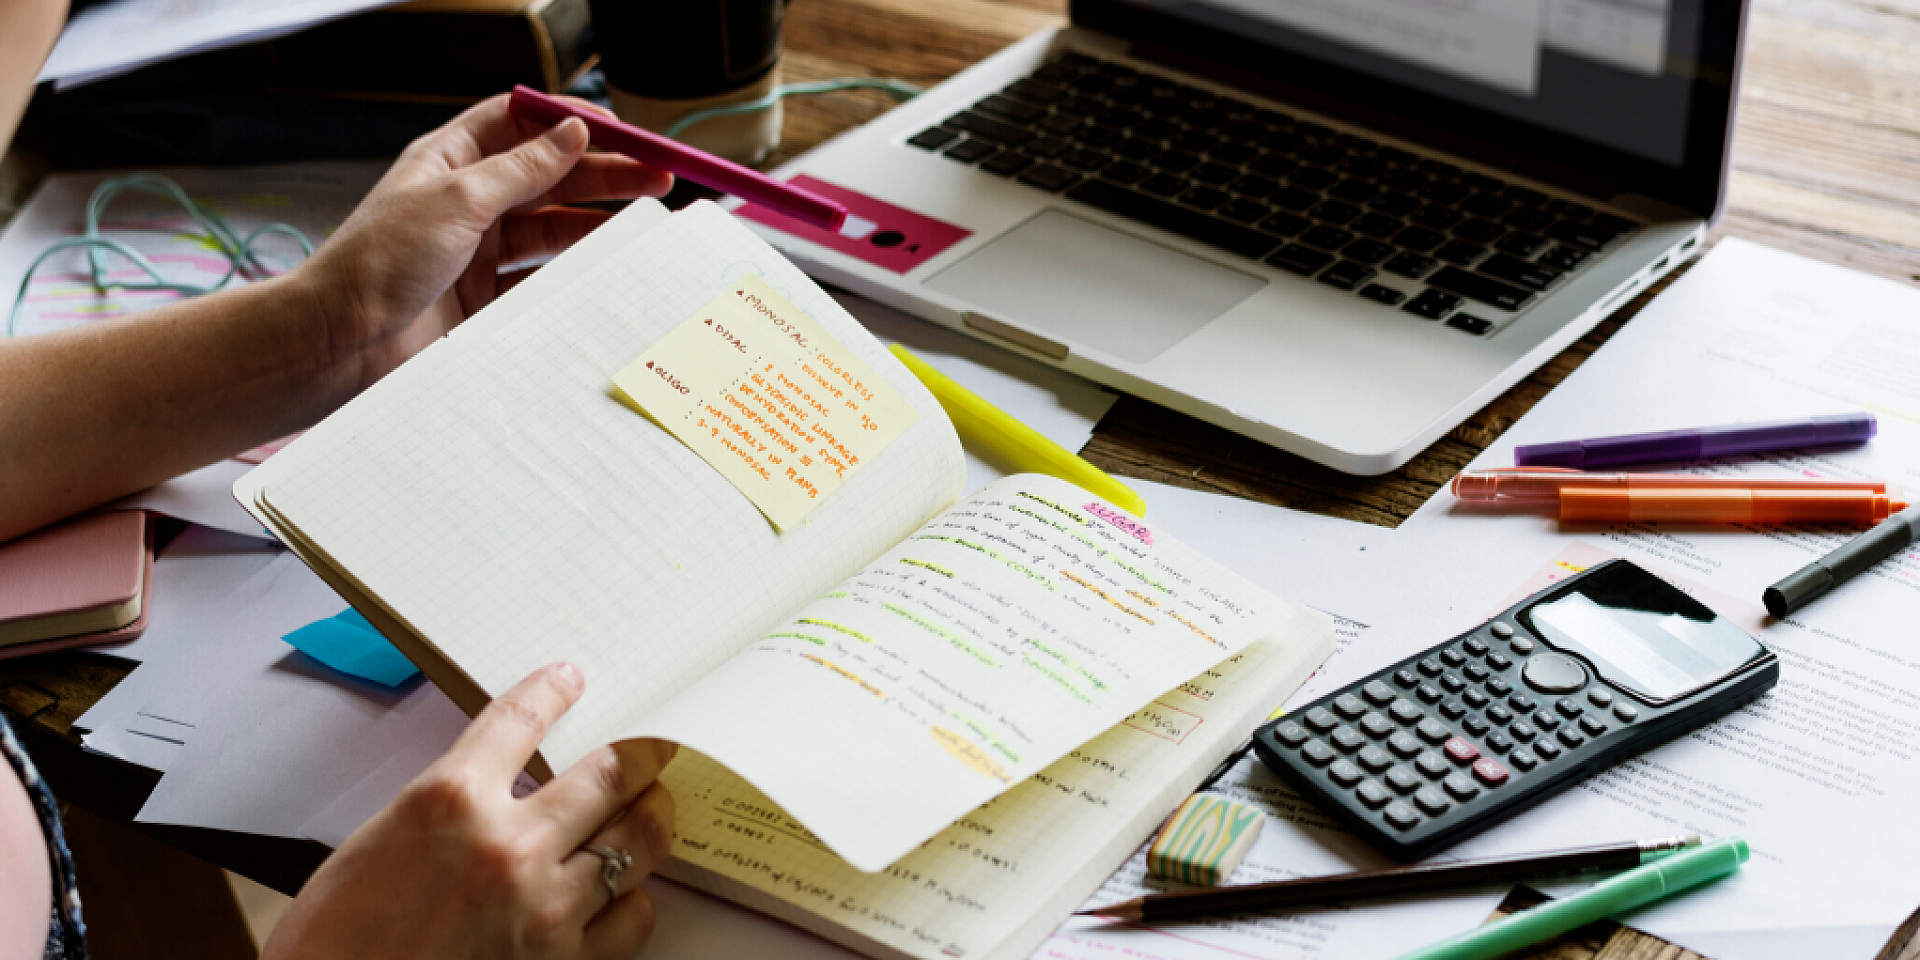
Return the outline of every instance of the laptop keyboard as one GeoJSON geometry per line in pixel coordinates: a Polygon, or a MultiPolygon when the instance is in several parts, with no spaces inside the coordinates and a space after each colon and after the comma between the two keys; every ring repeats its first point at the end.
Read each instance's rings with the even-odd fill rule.
{"type": "Polygon", "coordinates": [[[906,142],[916,147],[1251,259],[1260,260],[1387,307],[1480,336],[1492,330],[1639,223],[1415,152],[1071,51],[906,142]]]}

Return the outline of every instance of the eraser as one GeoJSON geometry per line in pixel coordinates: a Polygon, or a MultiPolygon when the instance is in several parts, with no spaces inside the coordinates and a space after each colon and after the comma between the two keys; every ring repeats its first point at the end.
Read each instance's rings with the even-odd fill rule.
{"type": "Polygon", "coordinates": [[[1147,865],[1150,876],[1197,885],[1218,885],[1231,875],[1259,835],[1264,823],[1264,816],[1255,806],[1208,793],[1199,793],[1188,798],[1170,817],[1147,852],[1147,865]]]}

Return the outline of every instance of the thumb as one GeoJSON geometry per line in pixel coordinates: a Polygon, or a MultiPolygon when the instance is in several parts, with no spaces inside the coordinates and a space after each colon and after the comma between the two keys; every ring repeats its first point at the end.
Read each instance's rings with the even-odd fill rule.
{"type": "Polygon", "coordinates": [[[490,222],[521,204],[531,201],[550,190],[570,171],[587,149],[589,137],[586,125],[578,117],[569,117],[541,135],[526,141],[508,151],[488,157],[458,173],[477,209],[470,211],[490,222]]]}

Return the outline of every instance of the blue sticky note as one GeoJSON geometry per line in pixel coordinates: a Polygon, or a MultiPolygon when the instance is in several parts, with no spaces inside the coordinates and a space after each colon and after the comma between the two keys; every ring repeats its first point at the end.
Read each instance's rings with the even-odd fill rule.
{"type": "Polygon", "coordinates": [[[316,621],[285,636],[284,640],[305,654],[338,671],[390,687],[396,687],[419,672],[417,667],[408,660],[357,611],[351,608],[335,616],[316,621]]]}

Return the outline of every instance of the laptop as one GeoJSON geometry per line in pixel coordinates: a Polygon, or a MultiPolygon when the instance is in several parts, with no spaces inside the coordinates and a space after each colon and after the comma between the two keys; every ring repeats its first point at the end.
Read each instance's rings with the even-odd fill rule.
{"type": "Polygon", "coordinates": [[[850,225],[834,235],[750,206],[738,209],[768,240],[815,276],[930,320],[1352,474],[1382,474],[1400,466],[1698,250],[1723,198],[1744,16],[1743,0],[1073,0],[1070,25],[1030,36],[872,122],[784,166],[777,174],[848,204],[850,225]]]}

